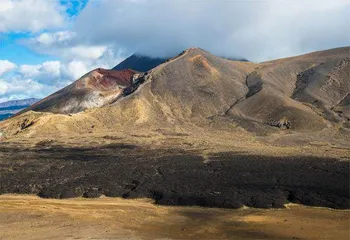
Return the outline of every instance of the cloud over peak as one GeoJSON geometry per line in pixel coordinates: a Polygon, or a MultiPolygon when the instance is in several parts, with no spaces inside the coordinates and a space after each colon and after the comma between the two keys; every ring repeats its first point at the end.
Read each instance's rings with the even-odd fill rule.
{"type": "Polygon", "coordinates": [[[27,39],[21,40],[22,43],[35,51],[39,53],[52,55],[59,56],[65,59],[71,60],[72,59],[76,59],[95,60],[101,57],[107,49],[107,46],[101,45],[91,45],[83,42],[79,42],[77,38],[76,33],[71,31],[58,31],[56,32],[46,32],[34,37],[27,39]]]}
{"type": "Polygon", "coordinates": [[[350,23],[350,0],[297,0],[293,1],[281,0],[246,0],[104,0],[0,0],[0,47],[2,59],[0,63],[0,100],[31,97],[43,97],[65,86],[96,67],[110,68],[116,65],[126,57],[136,52],[153,57],[171,57],[190,47],[199,47],[219,56],[235,58],[242,58],[258,62],[325,49],[350,45],[349,27],[350,23]]]}
{"type": "Polygon", "coordinates": [[[216,1],[196,0],[108,0],[100,1],[96,0],[90,2],[78,17],[74,28],[81,40],[96,44],[114,44],[116,49],[124,49],[130,53],[135,51],[152,56],[171,56],[186,48],[196,46],[203,48],[215,54],[230,57],[244,57],[254,61],[261,61],[298,54],[305,52],[341,46],[350,45],[350,37],[347,30],[349,24],[348,17],[350,13],[350,2],[341,0],[278,1],[274,0],[266,1],[232,1],[220,0],[216,1]]]}

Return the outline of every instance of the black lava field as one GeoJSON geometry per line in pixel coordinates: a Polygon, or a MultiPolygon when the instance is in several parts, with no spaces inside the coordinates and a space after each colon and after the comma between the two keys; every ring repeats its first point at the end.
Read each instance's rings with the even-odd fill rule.
{"type": "Polygon", "coordinates": [[[270,157],[249,155],[238,152],[215,153],[203,159],[199,152],[176,149],[158,149],[148,150],[138,146],[123,144],[112,144],[98,148],[68,148],[61,146],[38,145],[33,148],[24,149],[2,144],[0,150],[3,156],[0,160],[0,194],[11,193],[22,193],[35,194],[45,198],[69,198],[82,196],[92,198],[104,195],[111,197],[136,198],[153,198],[157,204],[166,205],[198,206],[226,208],[239,208],[243,206],[262,208],[283,208],[285,204],[292,202],[312,206],[319,206],[340,209],[349,209],[349,162],[327,158],[299,157],[270,157]]]}

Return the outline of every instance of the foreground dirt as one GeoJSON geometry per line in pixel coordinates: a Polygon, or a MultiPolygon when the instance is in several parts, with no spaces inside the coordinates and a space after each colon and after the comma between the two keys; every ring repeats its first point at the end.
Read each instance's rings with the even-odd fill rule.
{"type": "Polygon", "coordinates": [[[242,209],[237,210],[217,209],[211,209],[195,207],[166,207],[153,205],[149,200],[125,200],[117,198],[83,199],[82,198],[65,200],[41,199],[37,197],[28,195],[1,195],[0,200],[0,239],[147,239],[340,239],[349,239],[349,211],[338,211],[321,208],[310,208],[297,205],[291,205],[286,209],[280,210],[242,209]]]}

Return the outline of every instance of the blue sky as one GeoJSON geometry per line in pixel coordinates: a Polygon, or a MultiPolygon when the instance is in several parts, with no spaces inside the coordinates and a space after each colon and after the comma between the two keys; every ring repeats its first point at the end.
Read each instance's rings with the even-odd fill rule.
{"type": "Polygon", "coordinates": [[[88,0],[61,0],[60,3],[65,6],[67,7],[66,12],[70,17],[75,16],[77,16],[80,12],[86,5],[88,2],[88,0]]]}
{"type": "Polygon", "coordinates": [[[28,98],[33,97],[42,98],[64,87],[87,72],[98,67],[103,67],[108,68],[112,67],[122,60],[121,56],[115,57],[113,50],[108,49],[105,45],[89,43],[74,40],[77,34],[73,30],[75,22],[81,12],[85,8],[89,1],[87,0],[0,0],[0,102],[16,99],[28,98]]]}
{"type": "Polygon", "coordinates": [[[189,47],[201,47],[217,55],[229,57],[244,58],[257,62],[306,53],[314,51],[350,45],[349,27],[350,23],[350,0],[258,0],[237,1],[217,0],[213,1],[209,0],[0,0],[0,102],[10,100],[34,97],[42,98],[64,87],[96,67],[111,68],[128,56],[135,52],[156,57],[171,57],[189,47]]]}
{"type": "Polygon", "coordinates": [[[12,62],[19,64],[39,64],[42,62],[55,59],[54,57],[44,54],[40,54],[30,50],[29,48],[16,42],[22,39],[28,38],[32,35],[29,33],[11,33],[7,33],[0,35],[0,55],[2,59],[6,59],[12,62]]]}
{"type": "MultiPolygon", "coordinates": [[[[47,54],[41,54],[31,50],[26,46],[22,44],[18,43],[18,41],[35,36],[36,33],[34,34],[29,31],[18,32],[16,31],[8,31],[10,32],[0,33],[0,55],[2,59],[6,59],[12,62],[19,64],[39,64],[45,61],[55,60],[55,56],[51,56],[47,54]]],[[[65,11],[68,17],[73,18],[79,14],[81,10],[85,7],[89,0],[61,0],[60,4],[66,8],[65,11]]],[[[63,29],[67,27],[64,25],[63,29]]]]}

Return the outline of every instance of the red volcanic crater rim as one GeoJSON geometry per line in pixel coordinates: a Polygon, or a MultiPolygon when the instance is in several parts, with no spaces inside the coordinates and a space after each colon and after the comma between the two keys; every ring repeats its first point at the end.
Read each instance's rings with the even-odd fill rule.
{"type": "Polygon", "coordinates": [[[137,72],[129,69],[125,70],[115,71],[117,70],[110,70],[99,68],[94,70],[93,70],[85,80],[86,81],[78,82],[78,83],[76,87],[79,88],[91,88],[97,90],[109,90],[116,87],[116,86],[123,87],[128,87],[132,86],[133,77],[137,72]]]}

